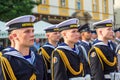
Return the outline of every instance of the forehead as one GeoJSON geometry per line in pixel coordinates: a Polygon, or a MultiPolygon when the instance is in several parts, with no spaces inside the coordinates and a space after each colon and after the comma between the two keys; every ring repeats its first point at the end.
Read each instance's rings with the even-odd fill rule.
{"type": "Polygon", "coordinates": [[[34,30],[34,28],[32,27],[28,27],[30,28],[25,28],[17,29],[20,31],[32,30],[34,30]]]}
{"type": "Polygon", "coordinates": [[[49,32],[46,34],[57,35],[55,34],[60,32],[49,32]]]}
{"type": "Polygon", "coordinates": [[[114,29],[111,27],[107,27],[104,29],[114,29]]]}
{"type": "Polygon", "coordinates": [[[76,28],[72,29],[69,29],[67,30],[68,32],[73,31],[78,31],[78,29],[76,28]]]}

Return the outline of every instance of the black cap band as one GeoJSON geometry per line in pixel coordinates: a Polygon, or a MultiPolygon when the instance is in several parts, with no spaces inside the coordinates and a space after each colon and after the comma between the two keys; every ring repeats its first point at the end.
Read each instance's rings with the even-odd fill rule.
{"type": "Polygon", "coordinates": [[[9,31],[22,28],[33,27],[33,22],[23,22],[21,23],[16,23],[9,25],[9,27],[8,31],[9,31]]]}
{"type": "Polygon", "coordinates": [[[59,31],[61,31],[69,29],[78,28],[78,25],[76,24],[70,24],[72,25],[68,25],[60,27],[59,26],[59,31]]]}
{"type": "Polygon", "coordinates": [[[50,32],[58,32],[60,30],[58,28],[54,28],[53,29],[49,29],[45,30],[47,32],[45,33],[50,32]]]}
{"type": "Polygon", "coordinates": [[[111,27],[113,26],[112,23],[106,23],[108,24],[104,23],[106,24],[101,24],[95,25],[94,29],[100,28],[111,27]]]}

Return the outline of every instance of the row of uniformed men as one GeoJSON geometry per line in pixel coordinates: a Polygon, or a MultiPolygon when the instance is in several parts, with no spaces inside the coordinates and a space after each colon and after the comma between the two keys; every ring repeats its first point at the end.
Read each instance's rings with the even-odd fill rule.
{"type": "MultiPolygon", "coordinates": [[[[115,52],[115,46],[113,42],[110,40],[113,38],[112,21],[110,19],[98,22],[93,24],[93,25],[96,30],[98,35],[98,39],[95,40],[93,44],[93,48],[89,42],[90,38],[90,29],[88,24],[83,25],[78,27],[77,25],[75,28],[75,24],[77,24],[78,20],[76,19],[71,19],[66,21],[65,21],[55,26],[54,27],[53,30],[54,30],[54,28],[59,28],[59,30],[57,32],[59,31],[64,41],[63,42],[63,43],[58,44],[58,46],[51,51],[51,54],[49,50],[48,52],[48,47],[43,46],[42,49],[43,51],[43,47],[46,52],[41,52],[45,57],[47,53],[50,56],[52,54],[51,58],[49,56],[49,60],[51,59],[51,63],[52,79],[55,80],[95,80],[108,80],[112,79],[114,74],[111,73],[117,72],[117,56],[115,52]],[[81,35],[82,40],[80,42],[79,38],[79,35],[81,35]],[[109,75],[112,74],[111,76],[109,75]],[[80,34],[79,33],[80,31],[80,34]]],[[[53,33],[57,31],[50,31],[50,32],[48,31],[48,33],[53,33]]],[[[116,77],[120,76],[118,75],[120,74],[116,73],[118,76],[116,77]]],[[[45,29],[47,30],[49,30],[49,28],[45,29]]],[[[49,43],[49,38],[48,41],[49,43]]],[[[50,44],[52,44],[51,42],[50,44]]],[[[56,42],[57,44],[57,41],[56,42]]]]}
{"type": "MultiPolygon", "coordinates": [[[[26,15],[14,19],[6,23],[6,26],[9,33],[9,39],[11,43],[11,46],[4,49],[1,54],[0,57],[0,79],[3,80],[55,80],[91,80],[89,79],[96,80],[109,80],[112,78],[109,73],[115,72],[113,73],[117,72],[117,57],[113,48],[112,50],[108,45],[108,41],[112,38],[113,34],[112,27],[112,20],[106,20],[98,22],[93,24],[95,29],[96,29],[98,35],[98,39],[95,42],[93,47],[91,47],[87,41],[88,38],[83,37],[83,41],[79,41],[80,35],[88,35],[82,32],[84,32],[89,31],[89,27],[87,23],[83,26],[79,26],[78,28],[78,22],[79,20],[75,18],[64,21],[56,25],[49,27],[45,29],[47,38],[48,38],[48,42],[42,47],[40,48],[39,53],[34,53],[34,52],[30,50],[30,46],[32,46],[34,42],[34,32],[33,23],[35,19],[35,17],[31,15],[26,15]],[[64,41],[62,41],[59,45],[58,42],[60,38],[60,33],[64,41]]],[[[115,73],[118,75],[120,74],[115,73]]]]}

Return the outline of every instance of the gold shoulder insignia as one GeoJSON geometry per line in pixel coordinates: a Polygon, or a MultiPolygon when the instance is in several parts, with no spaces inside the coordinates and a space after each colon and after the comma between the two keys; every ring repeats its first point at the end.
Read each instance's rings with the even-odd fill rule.
{"type": "Polygon", "coordinates": [[[57,57],[53,57],[53,62],[54,64],[58,62],[58,61],[57,57]]]}
{"type": "Polygon", "coordinates": [[[91,54],[91,57],[95,57],[96,55],[95,51],[94,53],[93,51],[91,54]]]}

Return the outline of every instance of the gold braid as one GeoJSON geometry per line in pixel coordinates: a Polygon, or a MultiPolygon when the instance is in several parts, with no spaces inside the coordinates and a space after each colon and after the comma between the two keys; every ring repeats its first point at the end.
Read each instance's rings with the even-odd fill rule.
{"type": "Polygon", "coordinates": [[[62,60],[66,67],[66,69],[67,67],[69,71],[74,75],[80,75],[78,74],[82,73],[83,69],[83,65],[84,64],[80,63],[79,70],[78,72],[74,70],[71,66],[69,61],[67,57],[63,51],[57,49],[58,52],[62,60]]]}

